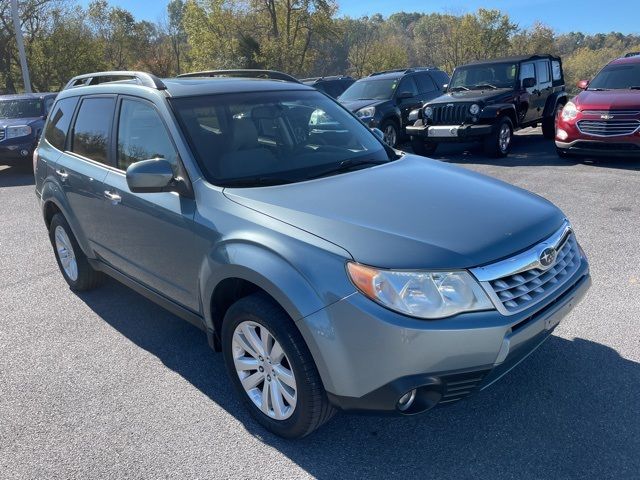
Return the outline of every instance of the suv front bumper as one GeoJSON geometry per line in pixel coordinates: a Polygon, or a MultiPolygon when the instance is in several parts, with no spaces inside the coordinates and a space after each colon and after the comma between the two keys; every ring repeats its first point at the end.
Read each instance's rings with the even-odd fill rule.
{"type": "Polygon", "coordinates": [[[407,126],[406,131],[407,135],[437,142],[471,141],[479,137],[483,137],[492,133],[493,129],[492,125],[480,124],[482,125],[419,125],[407,126]]]}
{"type": "Polygon", "coordinates": [[[0,159],[25,159],[30,158],[38,140],[30,138],[28,139],[22,138],[18,138],[16,139],[10,139],[0,142],[0,159]]]}
{"type": "Polygon", "coordinates": [[[495,311],[469,313],[435,321],[413,319],[388,310],[357,292],[297,323],[310,349],[332,403],[340,409],[396,413],[398,398],[413,389],[417,389],[416,403],[422,412],[438,404],[452,403],[479,389],[485,388],[505,374],[542,344],[560,321],[583,297],[591,283],[587,261],[583,258],[580,267],[573,276],[555,295],[516,315],[505,316],[495,311]]]}

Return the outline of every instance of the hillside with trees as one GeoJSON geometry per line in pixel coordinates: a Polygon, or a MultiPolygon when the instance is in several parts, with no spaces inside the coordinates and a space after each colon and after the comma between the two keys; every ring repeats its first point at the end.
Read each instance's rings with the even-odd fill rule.
{"type": "MultiPolygon", "coordinates": [[[[22,24],[34,91],[59,90],[71,76],[97,70],[146,70],[163,77],[191,70],[230,68],[265,68],[281,70],[301,77],[345,73],[360,77],[379,70],[418,65],[436,65],[450,73],[455,66],[469,61],[516,54],[549,53],[562,55],[568,84],[571,89],[577,80],[591,77],[607,62],[629,51],[640,51],[640,35],[626,35],[614,32],[591,35],[575,32],[559,34],[540,22],[529,28],[522,28],[501,11],[484,9],[461,15],[438,13],[397,13],[385,18],[380,15],[356,18],[338,16],[338,3],[333,0],[170,0],[164,19],[154,22],[136,19],[127,9],[111,6],[106,0],[96,0],[84,8],[73,0],[22,0],[20,4],[22,24]]],[[[0,0],[0,93],[12,93],[23,89],[10,12],[10,0],[0,0]]]]}

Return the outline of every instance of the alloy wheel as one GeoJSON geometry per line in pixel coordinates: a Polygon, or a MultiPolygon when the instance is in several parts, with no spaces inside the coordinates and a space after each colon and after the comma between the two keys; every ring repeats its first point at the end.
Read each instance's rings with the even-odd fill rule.
{"type": "Polygon", "coordinates": [[[56,251],[63,269],[68,278],[74,282],[78,280],[78,266],[71,241],[65,230],[62,226],[57,226],[54,233],[56,251]]]}
{"type": "Polygon", "coordinates": [[[243,321],[236,328],[233,335],[232,348],[235,370],[247,395],[254,404],[258,408],[266,415],[276,420],[284,420],[290,417],[296,408],[297,396],[296,380],[290,363],[280,344],[265,326],[251,321],[243,321]]]}
{"type": "Polygon", "coordinates": [[[387,125],[383,132],[384,136],[384,140],[388,145],[392,146],[392,147],[396,145],[397,139],[397,134],[395,126],[392,124],[388,124],[390,125],[387,125]]]}
{"type": "Polygon", "coordinates": [[[512,135],[511,130],[508,124],[506,122],[501,126],[498,139],[499,143],[500,152],[504,153],[508,151],[511,141],[512,135]]]}

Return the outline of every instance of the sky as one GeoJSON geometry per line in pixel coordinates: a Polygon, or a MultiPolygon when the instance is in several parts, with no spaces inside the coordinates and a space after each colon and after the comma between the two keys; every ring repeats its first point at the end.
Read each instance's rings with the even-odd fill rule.
{"type": "MultiPolygon", "coordinates": [[[[508,13],[512,19],[522,27],[529,27],[537,20],[552,27],[559,33],[574,31],[581,31],[587,33],[606,33],[612,31],[618,31],[624,33],[640,33],[640,24],[638,20],[640,12],[640,2],[636,0],[618,0],[614,3],[615,7],[603,9],[603,0],[436,0],[337,0],[340,7],[339,15],[355,17],[380,13],[386,16],[400,11],[429,13],[433,12],[458,14],[475,11],[479,8],[496,8],[508,13]]],[[[155,21],[163,17],[167,2],[163,0],[109,0],[110,4],[120,6],[130,11],[139,19],[155,21]]],[[[80,0],[84,5],[89,4],[90,0],[80,0]]]]}

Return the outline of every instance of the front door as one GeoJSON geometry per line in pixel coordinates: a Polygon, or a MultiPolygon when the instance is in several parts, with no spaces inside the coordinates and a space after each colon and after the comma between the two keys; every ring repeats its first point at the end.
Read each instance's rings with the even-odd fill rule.
{"type": "Polygon", "coordinates": [[[422,102],[419,97],[418,88],[413,78],[409,76],[402,79],[396,90],[396,95],[407,92],[411,93],[411,97],[398,99],[398,105],[401,113],[402,127],[406,126],[408,123],[408,117],[410,112],[421,107],[422,106],[422,102]]]}
{"type": "Polygon", "coordinates": [[[171,192],[153,193],[133,193],[128,188],[125,171],[129,165],[138,161],[156,158],[162,158],[173,164],[176,174],[182,174],[178,154],[169,134],[158,112],[153,104],[144,100],[122,96],[119,106],[117,130],[116,169],[110,171],[104,182],[106,209],[104,228],[100,240],[104,247],[103,259],[118,270],[193,311],[199,311],[198,278],[202,252],[196,252],[194,247],[193,220],[195,212],[195,200],[171,192]]]}

